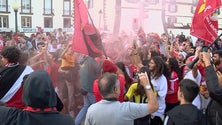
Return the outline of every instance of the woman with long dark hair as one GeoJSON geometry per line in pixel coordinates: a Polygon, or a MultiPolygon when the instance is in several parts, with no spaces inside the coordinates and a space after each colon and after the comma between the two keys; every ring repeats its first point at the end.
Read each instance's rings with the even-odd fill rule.
{"type": "Polygon", "coordinates": [[[121,72],[120,74],[122,74],[124,76],[125,80],[125,91],[127,91],[130,86],[131,85],[133,80],[131,79],[127,71],[127,69],[124,63],[122,62],[117,62],[116,64],[119,70],[120,68],[121,72]]]}
{"type": "MultiPolygon", "coordinates": [[[[144,88],[140,83],[140,80],[138,80],[138,82],[132,84],[129,88],[124,98],[126,102],[127,101],[130,100],[136,103],[147,103],[148,101],[144,88]]],[[[150,115],[147,115],[147,116],[137,119],[134,120],[134,125],[149,125],[149,123],[150,115]]],[[[148,76],[149,82],[150,80],[150,72],[148,68],[148,67],[143,66],[145,67],[141,67],[139,71],[141,74],[141,72],[145,73],[146,72],[148,76]]],[[[153,88],[152,85],[151,87],[153,88]]]]}
{"type": "Polygon", "coordinates": [[[182,79],[182,75],[179,67],[178,60],[177,62],[176,58],[169,58],[166,62],[170,71],[170,75],[171,76],[167,77],[167,81],[168,87],[166,98],[166,107],[165,112],[169,111],[170,110],[176,106],[179,105],[178,97],[177,92],[179,87],[179,83],[182,79]]]}
{"type": "Polygon", "coordinates": [[[159,105],[159,109],[151,115],[151,125],[162,125],[163,123],[164,113],[166,106],[165,102],[165,98],[167,93],[167,81],[166,77],[169,75],[167,66],[166,64],[160,56],[155,56],[151,58],[149,65],[149,69],[151,72],[151,82],[154,88],[154,93],[156,93],[157,99],[159,105]]]}

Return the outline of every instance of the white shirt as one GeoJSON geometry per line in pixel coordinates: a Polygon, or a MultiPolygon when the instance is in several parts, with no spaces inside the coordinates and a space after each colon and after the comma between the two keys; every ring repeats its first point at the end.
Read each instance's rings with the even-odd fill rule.
{"type": "Polygon", "coordinates": [[[158,79],[153,79],[152,77],[151,81],[152,85],[153,85],[154,89],[158,94],[157,99],[159,105],[159,109],[155,112],[151,114],[154,116],[161,116],[159,117],[163,116],[166,106],[165,102],[165,98],[167,93],[168,86],[167,88],[167,81],[166,77],[162,74],[158,79]]]}
{"type": "Polygon", "coordinates": [[[55,48],[54,49],[51,43],[49,43],[48,46],[48,51],[51,52],[55,52],[59,49],[61,49],[61,44],[57,44],[57,47],[55,48]]]}
{"type": "MultiPolygon", "coordinates": [[[[194,77],[191,69],[185,76],[184,79],[188,79],[192,80],[196,82],[199,87],[200,85],[201,79],[201,75],[198,69],[197,72],[197,76],[195,79],[194,77]]],[[[196,106],[197,106],[198,110],[199,108],[200,110],[201,104],[200,98],[199,93],[196,98],[193,100],[192,104],[196,106]]]]}
{"type": "Polygon", "coordinates": [[[94,104],[93,104],[89,107],[87,112],[85,121],[85,125],[133,125],[135,119],[140,118],[146,116],[148,112],[148,108],[147,104],[127,102],[120,103],[119,101],[112,101],[102,100],[98,102],[94,104]]]}

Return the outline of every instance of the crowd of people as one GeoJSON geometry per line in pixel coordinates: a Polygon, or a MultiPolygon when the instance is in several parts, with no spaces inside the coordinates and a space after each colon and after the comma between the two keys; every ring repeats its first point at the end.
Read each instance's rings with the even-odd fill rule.
{"type": "Polygon", "coordinates": [[[102,34],[101,36],[106,54],[99,57],[92,57],[72,51],[72,43],[73,35],[64,33],[59,29],[51,33],[45,33],[39,32],[28,37],[23,33],[14,34],[11,39],[4,39],[0,34],[0,49],[1,53],[0,68],[0,115],[1,113],[0,123],[17,125],[30,124],[38,125],[51,124],[82,125],[80,124],[91,125],[178,125],[184,124],[197,125],[222,125],[222,103],[221,98],[222,94],[222,52],[220,39],[210,44],[199,38],[194,45],[191,37],[181,34],[174,36],[171,32],[170,34],[164,33],[160,35],[156,33],[145,34],[144,32],[139,32],[132,36],[123,33],[118,39],[113,39],[106,34],[102,34]]]}

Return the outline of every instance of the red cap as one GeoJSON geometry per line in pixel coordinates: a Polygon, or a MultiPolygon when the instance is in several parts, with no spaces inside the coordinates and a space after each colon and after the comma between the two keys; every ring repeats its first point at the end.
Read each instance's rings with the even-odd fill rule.
{"type": "Polygon", "coordinates": [[[116,73],[117,71],[117,66],[115,64],[108,60],[104,60],[102,67],[103,68],[103,72],[105,72],[116,73]]]}

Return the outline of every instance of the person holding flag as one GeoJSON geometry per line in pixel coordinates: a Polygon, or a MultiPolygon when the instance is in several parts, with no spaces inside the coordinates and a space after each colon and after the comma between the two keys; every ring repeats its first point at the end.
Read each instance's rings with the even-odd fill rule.
{"type": "Polygon", "coordinates": [[[92,20],[84,3],[83,0],[74,0],[74,36],[72,46],[72,50],[76,52],[80,53],[93,57],[98,57],[102,55],[103,53],[103,48],[102,44],[101,37],[98,31],[94,25],[92,20]],[[90,21],[88,20],[88,16],[90,17],[90,21]]]}
{"type": "Polygon", "coordinates": [[[102,44],[101,37],[98,31],[94,25],[92,20],[84,3],[83,0],[74,0],[74,29],[74,36],[72,44],[72,50],[75,52],[80,53],[86,55],[81,59],[80,64],[80,69],[81,89],[81,93],[83,94],[84,98],[84,104],[82,108],[78,114],[77,115],[74,121],[75,125],[80,125],[84,118],[86,114],[88,107],[92,104],[96,102],[94,95],[92,92],[92,85],[94,80],[99,77],[99,76],[101,69],[101,65],[98,64],[95,59],[97,57],[101,57],[104,52],[105,57],[106,56],[102,44]],[[88,17],[90,17],[90,21],[89,22],[88,17]]]}
{"type": "Polygon", "coordinates": [[[218,21],[217,16],[219,13],[219,11],[218,11],[221,5],[221,0],[199,0],[198,4],[196,8],[196,10],[194,14],[190,31],[190,34],[196,37],[206,41],[210,43],[212,43],[217,39],[218,33],[218,21]]]}
{"type": "MultiPolygon", "coordinates": [[[[221,5],[221,0],[199,0],[193,19],[190,31],[191,35],[195,36],[211,44],[210,45],[210,46],[215,43],[221,35],[218,38],[218,21],[217,17],[219,13],[219,9],[221,5]]],[[[219,75],[222,73],[215,72],[213,67],[210,62],[211,58],[210,55],[205,52],[203,52],[202,57],[202,59],[204,63],[206,75],[206,81],[207,87],[209,91],[211,99],[210,103],[208,104],[207,111],[207,116],[209,121],[211,125],[221,125],[222,123],[222,116],[221,112],[222,110],[221,95],[221,91],[220,80],[222,75],[219,75]]]]}

